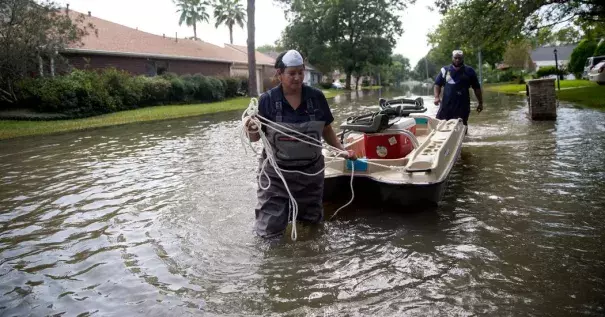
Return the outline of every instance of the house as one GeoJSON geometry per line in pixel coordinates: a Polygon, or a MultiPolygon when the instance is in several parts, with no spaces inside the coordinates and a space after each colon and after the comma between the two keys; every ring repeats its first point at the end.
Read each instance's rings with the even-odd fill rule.
{"type": "Polygon", "coordinates": [[[536,49],[531,52],[531,58],[536,66],[536,72],[540,67],[549,66],[555,66],[555,59],[554,50],[556,47],[557,53],[557,58],[559,67],[566,67],[569,62],[572,52],[578,44],[569,44],[571,45],[551,46],[546,46],[540,47],[536,49]]]}
{"type": "MultiPolygon", "coordinates": [[[[247,76],[247,52],[231,46],[220,47],[203,41],[166,36],[155,35],[92,16],[90,10],[83,23],[92,23],[98,32],[92,32],[81,39],[82,45],[71,45],[59,53],[67,59],[70,66],[82,69],[95,69],[113,67],[127,71],[135,75],[155,76],[167,72],[171,72],[181,75],[198,73],[208,76],[247,76]]],[[[273,66],[273,60],[267,56],[260,58],[257,51],[257,85],[259,93],[270,88],[266,83],[270,83],[270,73],[267,69],[273,66]]],[[[81,14],[72,10],[65,10],[73,19],[81,14]]]]}
{"type": "Polygon", "coordinates": [[[315,68],[315,67],[308,63],[305,63],[304,80],[304,82],[308,85],[315,85],[321,83],[322,73],[315,68]]]}
{"type": "MultiPolygon", "coordinates": [[[[265,91],[277,85],[277,82],[274,78],[275,71],[274,69],[275,59],[263,53],[256,51],[255,53],[255,57],[257,68],[257,87],[264,87],[260,91],[265,91]]],[[[231,68],[231,76],[248,76],[248,50],[247,46],[243,46],[230,44],[225,44],[226,48],[233,50],[239,53],[245,60],[236,61],[231,68]]]]}

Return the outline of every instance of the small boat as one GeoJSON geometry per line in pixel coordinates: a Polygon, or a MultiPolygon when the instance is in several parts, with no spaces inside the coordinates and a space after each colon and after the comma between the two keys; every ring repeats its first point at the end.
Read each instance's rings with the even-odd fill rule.
{"type": "Polygon", "coordinates": [[[449,174],[459,155],[465,135],[466,128],[460,119],[438,120],[423,113],[426,112],[422,98],[407,98],[399,97],[391,100],[379,99],[380,111],[358,116],[350,117],[340,125],[339,137],[347,150],[354,150],[359,158],[354,161],[332,156],[324,149],[324,157],[326,163],[324,189],[324,201],[335,200],[340,197],[345,198],[351,196],[350,186],[352,172],[355,197],[365,196],[375,201],[397,205],[438,204],[444,193],[449,174]]]}

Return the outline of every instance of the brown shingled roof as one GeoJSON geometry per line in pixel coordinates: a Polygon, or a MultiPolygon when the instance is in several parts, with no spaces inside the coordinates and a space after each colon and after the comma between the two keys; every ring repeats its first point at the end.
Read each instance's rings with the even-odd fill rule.
{"type": "MultiPolygon", "coordinates": [[[[256,51],[255,58],[256,56],[256,63],[258,64],[274,66],[275,63],[275,59],[271,57],[260,52],[256,51]]],[[[230,48],[237,51],[242,53],[245,54],[246,60],[247,56],[248,48],[245,46],[229,44],[225,44],[225,48],[230,48]]],[[[247,60],[246,61],[247,64],[247,60]]]]}
{"type": "MultiPolygon", "coordinates": [[[[200,40],[178,39],[156,35],[138,30],[92,16],[85,16],[84,24],[92,23],[98,31],[98,37],[92,32],[81,40],[83,46],[74,45],[67,48],[66,52],[81,52],[114,55],[141,56],[164,58],[172,58],[211,61],[230,63],[236,62],[247,64],[247,53],[227,47],[220,47],[200,40]]],[[[69,15],[74,18],[82,13],[69,10],[69,15]]],[[[259,56],[257,51],[257,61],[259,56]]]]}

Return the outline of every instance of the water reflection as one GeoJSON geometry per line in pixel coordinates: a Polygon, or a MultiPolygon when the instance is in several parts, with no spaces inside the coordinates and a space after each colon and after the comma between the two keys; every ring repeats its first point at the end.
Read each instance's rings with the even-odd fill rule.
{"type": "MultiPolygon", "coordinates": [[[[592,110],[580,110],[562,104],[555,122],[533,122],[527,118],[527,106],[521,97],[486,94],[485,112],[471,114],[470,129],[457,164],[452,171],[442,204],[436,209],[402,210],[370,201],[358,201],[322,225],[299,228],[300,241],[259,242],[252,233],[257,160],[243,152],[238,136],[238,111],[210,116],[108,128],[60,135],[0,142],[0,315],[94,315],[112,316],[233,315],[351,316],[452,315],[530,315],[539,312],[549,315],[603,315],[605,298],[604,213],[605,114],[592,110]]],[[[361,91],[333,98],[332,105],[337,124],[349,115],[376,110],[378,97],[423,95],[430,115],[436,113],[429,87],[412,87],[401,90],[361,91]]],[[[326,206],[327,214],[341,206],[338,202],[326,206]]]]}

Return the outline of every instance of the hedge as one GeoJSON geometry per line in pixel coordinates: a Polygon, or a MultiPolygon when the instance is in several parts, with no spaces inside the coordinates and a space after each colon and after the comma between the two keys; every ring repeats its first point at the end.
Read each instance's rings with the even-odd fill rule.
{"type": "Polygon", "coordinates": [[[553,66],[546,66],[544,67],[540,67],[536,73],[537,77],[540,78],[552,75],[557,75],[557,73],[560,75],[566,75],[567,71],[564,69],[559,68],[557,72],[557,67],[553,66]]]}
{"type": "Polygon", "coordinates": [[[580,78],[584,70],[584,66],[588,57],[591,57],[597,48],[597,43],[590,39],[584,39],[576,46],[572,52],[568,66],[568,70],[576,76],[576,78],[580,78]]]}
{"type": "Polygon", "coordinates": [[[213,102],[235,97],[247,95],[247,78],[217,78],[199,74],[180,76],[170,73],[155,77],[133,76],[126,72],[112,68],[99,71],[93,71],[75,70],[65,76],[34,78],[26,79],[16,84],[17,106],[45,113],[61,113],[73,118],[78,118],[137,108],[157,105],[213,102]]]}

